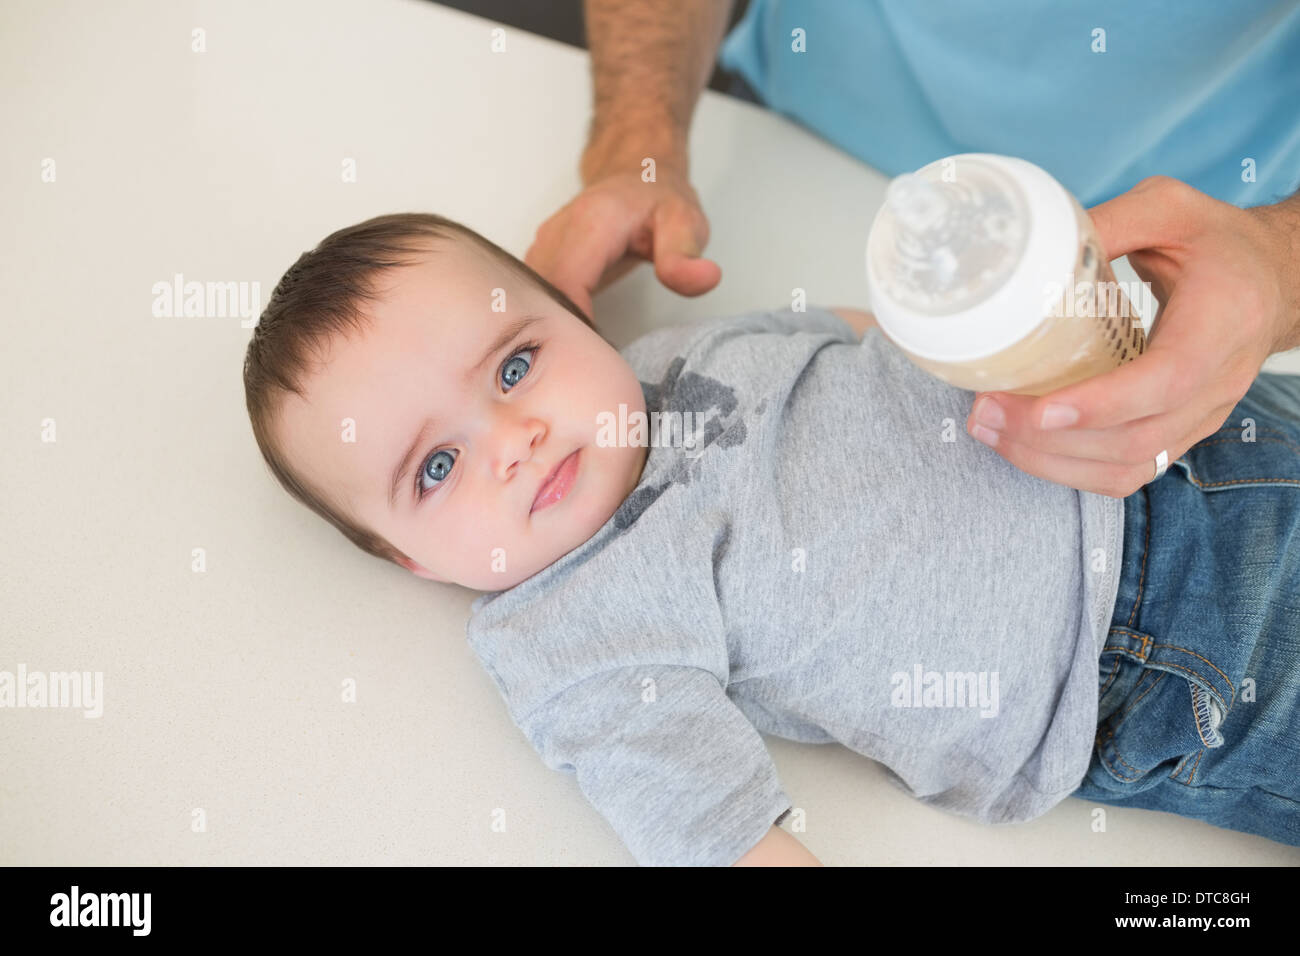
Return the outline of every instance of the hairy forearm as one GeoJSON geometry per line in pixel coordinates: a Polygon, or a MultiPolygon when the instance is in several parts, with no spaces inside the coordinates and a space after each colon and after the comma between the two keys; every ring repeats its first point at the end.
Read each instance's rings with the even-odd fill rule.
{"type": "Polygon", "coordinates": [[[1300,192],[1280,202],[1266,206],[1252,207],[1249,211],[1267,224],[1275,237],[1275,261],[1283,298],[1284,312],[1281,318],[1278,337],[1272,348],[1273,353],[1300,347],[1300,192]]]}
{"type": "Polygon", "coordinates": [[[589,182],[610,166],[649,155],[687,170],[687,135],[696,102],[711,73],[734,0],[584,0],[584,13],[594,89],[594,113],[581,166],[582,181],[589,182]]]}

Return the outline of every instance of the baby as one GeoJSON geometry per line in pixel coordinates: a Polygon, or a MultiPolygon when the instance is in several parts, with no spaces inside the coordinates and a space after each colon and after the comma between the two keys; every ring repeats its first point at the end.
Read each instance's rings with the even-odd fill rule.
{"type": "MultiPolygon", "coordinates": [[[[254,332],[243,371],[256,443],[281,485],[365,550],[429,579],[486,592],[475,600],[466,635],[518,726],[549,767],[568,772],[640,863],[714,865],[814,859],[779,825],[793,808],[760,735],[843,745],[884,764],[892,782],[929,805],[989,823],[1032,820],[1095,778],[1088,800],[1142,804],[1106,788],[1106,754],[1095,755],[1100,693],[1131,709],[1145,675],[1175,673],[1142,646],[1107,651],[1107,638],[1139,573],[1141,537],[1126,561],[1126,501],[1078,491],[1028,476],[964,433],[973,393],[944,384],[910,364],[861,311],[820,309],[774,311],[659,329],[616,351],[567,297],[511,255],[462,225],[432,214],[382,216],[332,234],[285,273],[254,332]]],[[[1184,674],[1184,708],[1193,727],[1217,733],[1232,699],[1184,674]]],[[[1152,736],[1130,720],[1136,740],[1152,736]]]]}

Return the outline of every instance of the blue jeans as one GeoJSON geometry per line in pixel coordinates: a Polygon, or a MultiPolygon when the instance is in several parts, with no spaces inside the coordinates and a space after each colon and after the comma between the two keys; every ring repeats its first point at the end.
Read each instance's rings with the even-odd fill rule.
{"type": "Polygon", "coordinates": [[[1125,499],[1124,549],[1117,602],[1099,665],[1099,720],[1090,767],[1074,796],[1092,802],[1165,811],[1300,847],[1300,376],[1261,373],[1221,428],[1171,463],[1165,475],[1125,499]]]}

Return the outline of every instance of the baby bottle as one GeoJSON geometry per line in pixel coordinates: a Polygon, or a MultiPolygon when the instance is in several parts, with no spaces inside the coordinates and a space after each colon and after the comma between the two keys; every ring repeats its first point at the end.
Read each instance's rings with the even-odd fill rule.
{"type": "Polygon", "coordinates": [[[866,248],[867,276],[873,311],[880,329],[913,363],[953,385],[972,390],[1041,395],[1116,367],[1144,353],[1146,340],[1140,317],[1116,281],[1089,214],[1063,186],[1038,166],[1018,158],[970,152],[946,158],[895,178],[873,223],[866,248]]]}

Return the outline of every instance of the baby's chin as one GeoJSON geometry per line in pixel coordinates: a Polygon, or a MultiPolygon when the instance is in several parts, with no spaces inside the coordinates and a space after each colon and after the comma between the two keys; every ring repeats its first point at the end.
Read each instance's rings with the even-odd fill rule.
{"type": "Polygon", "coordinates": [[[480,564],[475,573],[465,575],[466,580],[454,582],[473,590],[493,592],[507,590],[533,577],[588,541],[611,519],[638,484],[649,451],[644,447],[602,447],[594,444],[581,447],[576,480],[564,498],[529,514],[526,535],[528,545],[524,554],[501,547],[489,548],[485,565],[480,564]]]}
{"type": "Polygon", "coordinates": [[[508,573],[504,571],[473,575],[469,580],[452,582],[474,591],[485,592],[497,592],[507,590],[520,584],[548,568],[574,548],[569,548],[550,557],[532,562],[526,571],[513,570],[508,573]]]}
{"type": "Polygon", "coordinates": [[[489,558],[489,565],[496,564],[495,568],[471,576],[471,580],[456,582],[476,591],[501,591],[514,587],[546,569],[591,539],[616,511],[620,501],[604,515],[604,509],[592,511],[590,504],[584,509],[573,508],[573,513],[561,516],[558,512],[551,517],[558,519],[556,528],[547,528],[539,533],[537,526],[532,532],[545,540],[537,542],[539,550],[524,557],[523,569],[511,566],[509,549],[498,549],[489,558]]]}

